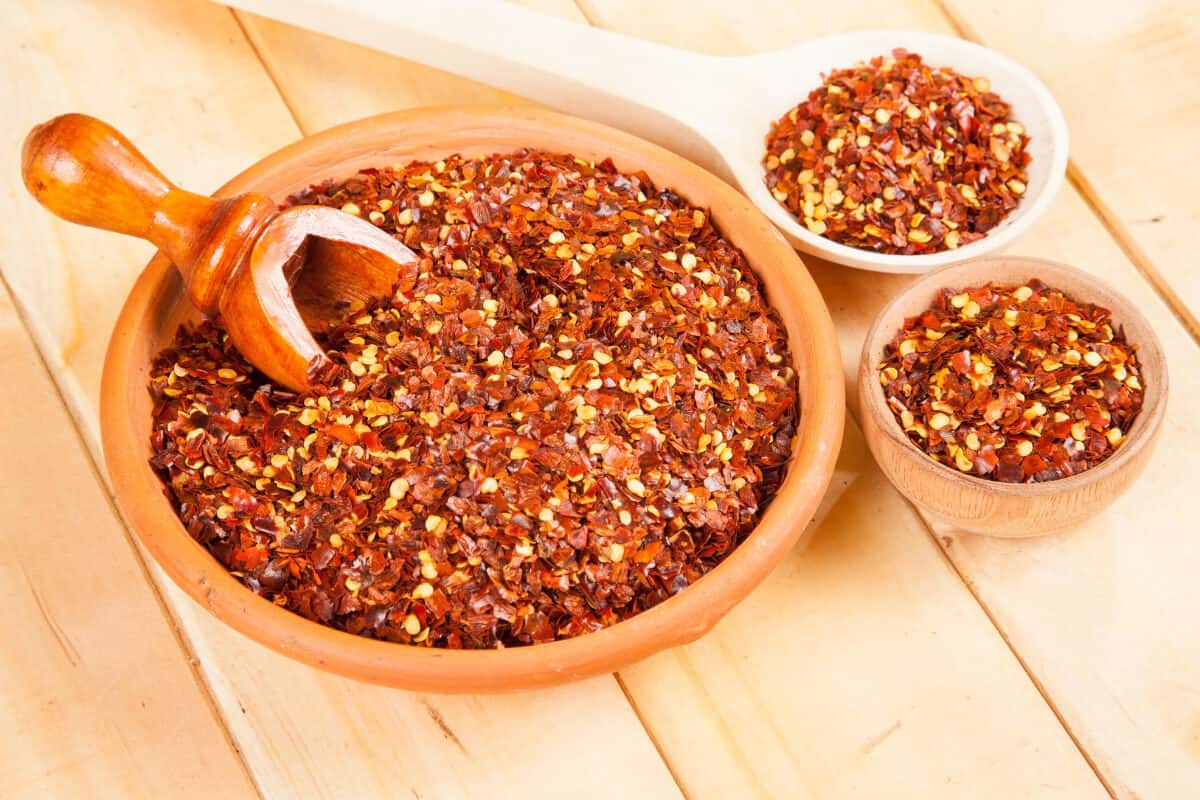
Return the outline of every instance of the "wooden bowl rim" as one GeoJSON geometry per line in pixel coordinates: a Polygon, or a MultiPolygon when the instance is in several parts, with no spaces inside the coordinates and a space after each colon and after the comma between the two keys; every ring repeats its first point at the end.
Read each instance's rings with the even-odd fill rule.
{"type": "MultiPolygon", "coordinates": [[[[107,467],[117,502],[134,533],[177,585],[221,620],[253,639],[297,660],[354,678],[413,690],[453,692],[504,691],[554,684],[611,671],[657,651],[697,639],[768,574],[804,532],[831,479],[842,436],[844,412],[843,378],[835,330],[822,296],[797,254],[751,202],[722,181],[670,151],[606,126],[539,109],[498,106],[443,106],[384,114],[337,126],[282,148],[243,171],[216,193],[221,196],[246,191],[264,176],[290,165],[307,168],[306,157],[326,147],[387,139],[395,142],[417,129],[455,130],[455,126],[474,125],[500,136],[525,135],[559,142],[558,150],[586,155],[590,149],[611,156],[619,166],[632,160],[663,186],[671,186],[686,197],[701,193],[724,235],[740,247],[771,254],[752,262],[774,306],[796,323],[788,326],[803,408],[787,476],[754,531],[726,560],[687,590],[628,620],[596,632],[561,641],[499,650],[451,650],[416,647],[361,637],[319,624],[276,606],[248,590],[186,533],[146,457],[148,446],[128,409],[130,391],[146,390],[137,384],[137,339],[155,310],[172,303],[173,268],[160,254],[151,261],[136,282],[115,325],[105,362],[101,399],[101,431],[107,467]]],[[[338,175],[315,174],[314,181],[338,175]]]]}
{"type": "Polygon", "coordinates": [[[1084,490],[1122,470],[1143,448],[1153,443],[1164,416],[1169,380],[1162,345],[1152,327],[1136,306],[1100,279],[1067,263],[1031,256],[996,256],[942,267],[921,277],[889,302],[876,317],[864,341],[860,362],[858,386],[862,413],[870,415],[887,441],[910,461],[919,465],[955,490],[1017,498],[1049,497],[1084,490]],[[1027,275],[1026,280],[1036,278],[1055,288],[1063,289],[1073,299],[1108,307],[1116,324],[1139,329],[1142,333],[1136,340],[1130,335],[1130,342],[1136,345],[1143,376],[1145,396],[1142,409],[1117,453],[1087,471],[1056,480],[1037,483],[1005,483],[963,473],[931,458],[906,436],[888,406],[876,373],[884,347],[901,327],[905,318],[923,310],[947,286],[963,288],[996,280],[996,272],[1014,267],[1027,275]]]}

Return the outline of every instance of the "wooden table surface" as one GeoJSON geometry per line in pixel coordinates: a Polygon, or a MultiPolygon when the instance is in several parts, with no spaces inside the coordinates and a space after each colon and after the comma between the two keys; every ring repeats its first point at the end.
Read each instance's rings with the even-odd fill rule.
{"type": "MultiPolygon", "coordinates": [[[[20,186],[17,153],[28,127],[58,112],[83,111],[112,121],[184,186],[210,191],[250,163],[306,133],[374,113],[428,104],[517,101],[481,85],[199,0],[4,0],[0,40],[0,189],[8,220],[0,229],[0,603],[0,797],[342,798],[743,797],[1200,798],[1200,530],[1192,505],[1200,472],[1200,272],[1192,254],[1200,227],[1200,160],[1194,154],[1200,117],[1200,20],[1194,0],[1123,3],[1088,0],[744,0],[526,0],[543,12],[707,53],[750,53],[826,33],[865,27],[897,27],[957,33],[999,49],[1038,72],[1062,104],[1073,134],[1070,179],[1048,214],[1010,252],[1068,260],[1133,297],[1156,327],[1168,355],[1173,394],[1158,453],[1134,488],[1085,528],[1026,542],[936,532],[893,490],[873,464],[851,410],[841,461],[812,538],[705,638],[610,675],[548,691],[504,696],[425,696],[356,683],[296,664],[230,631],[185,597],[140,552],[111,504],[98,447],[97,401],[104,348],[119,307],[151,249],[142,243],[61,223],[37,207],[20,186]]],[[[806,258],[837,321],[848,377],[871,316],[910,278],[857,272],[806,258]]]]}

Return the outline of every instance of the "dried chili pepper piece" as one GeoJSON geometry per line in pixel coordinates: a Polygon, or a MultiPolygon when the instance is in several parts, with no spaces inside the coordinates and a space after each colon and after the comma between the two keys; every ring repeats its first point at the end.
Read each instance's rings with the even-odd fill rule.
{"type": "Polygon", "coordinates": [[[155,400],[151,463],[162,475],[187,530],[253,591],[309,619],[363,636],[426,646],[476,648],[530,644],[579,635],[625,619],[688,587],[727,556],[749,533],[784,476],[799,408],[785,331],[741,253],[721,236],[708,214],[640,174],[555,153],[522,152],[370,170],[300,192],[291,202],[323,204],[365,217],[411,247],[421,261],[388,301],[346,311],[344,320],[316,334],[333,360],[303,396],[274,387],[235,352],[217,321],[184,331],[154,361],[150,387],[155,400]]]}
{"type": "Polygon", "coordinates": [[[1077,300],[1035,279],[1024,286],[1004,287],[988,284],[959,291],[944,288],[930,309],[909,319],[885,348],[878,375],[889,406],[911,441],[936,460],[965,473],[1010,483],[1049,481],[1078,474],[1101,463],[1120,447],[1142,407],[1145,393],[1135,345],[1127,342],[1122,328],[1113,326],[1110,309],[1077,300]]]}
{"type": "Polygon", "coordinates": [[[1029,140],[1022,125],[1011,117],[1011,106],[992,91],[987,78],[963,76],[946,67],[932,68],[918,55],[898,48],[890,54],[823,76],[823,85],[774,123],[766,138],[765,182],[775,198],[812,232],[848,246],[890,254],[922,254],[954,249],[982,238],[1018,205],[1026,190],[1029,140]]]}

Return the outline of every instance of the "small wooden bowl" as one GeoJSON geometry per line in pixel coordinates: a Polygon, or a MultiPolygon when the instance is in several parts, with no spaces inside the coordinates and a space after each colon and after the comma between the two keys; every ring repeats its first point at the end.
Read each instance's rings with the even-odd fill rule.
{"type": "Polygon", "coordinates": [[[1060,263],[1028,257],[994,257],[938,269],[917,281],[896,298],[878,315],[864,342],[858,378],[860,414],[866,440],[879,466],[896,488],[938,524],[965,531],[1001,537],[1031,537],[1076,526],[1109,506],[1139,476],[1152,452],[1164,415],[1168,390],[1168,376],[1162,348],[1151,326],[1131,302],[1088,274],[1060,263]],[[1018,286],[1036,278],[1076,299],[1110,308],[1115,325],[1123,326],[1129,343],[1136,345],[1145,393],[1143,408],[1115,454],[1094,468],[1069,478],[1034,484],[1003,483],[967,475],[930,458],[908,439],[888,405],[877,374],[885,346],[903,326],[904,320],[926,310],[945,286],[957,289],[988,283],[1018,286]]]}
{"type": "Polygon", "coordinates": [[[205,608],[247,636],[301,662],[359,679],[419,691],[458,692],[502,691],[548,685],[612,671],[659,650],[692,641],[710,629],[733,605],[749,593],[801,538],[830,480],[841,441],[844,413],[843,379],[834,326],[820,293],[798,257],[761,212],[728,185],[673,153],[611,128],[562,115],[525,108],[446,108],[382,115],[336,128],[291,145],[259,162],[227,184],[218,197],[254,190],[279,200],[317,180],[350,177],[361,168],[404,163],[413,159],[435,160],[455,152],[476,156],[531,146],[597,160],[609,157],[623,170],[643,170],[660,186],[671,187],[697,206],[709,208],[724,235],[741,249],[762,280],[789,333],[802,407],[789,473],[754,532],[730,557],[693,586],[652,609],[602,631],[554,643],[485,651],[459,651],[411,646],[363,638],[317,624],[254,595],[186,533],[148,460],[152,402],[147,390],[150,362],[185,320],[196,319],[175,269],[161,255],[152,260],[133,288],[114,329],[104,368],[101,409],[103,445],[116,498],[135,534],[172,579],[205,608]]]}

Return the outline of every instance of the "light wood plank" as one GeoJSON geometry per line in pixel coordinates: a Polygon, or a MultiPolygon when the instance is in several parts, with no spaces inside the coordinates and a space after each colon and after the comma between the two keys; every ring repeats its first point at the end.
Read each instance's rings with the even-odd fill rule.
{"type": "MultiPolygon", "coordinates": [[[[1188,797],[1200,793],[1200,624],[1194,609],[1200,606],[1200,587],[1193,574],[1200,548],[1188,513],[1200,468],[1200,430],[1191,411],[1200,406],[1200,351],[1161,299],[1143,279],[1078,193],[1067,187],[1047,216],[1011,251],[1063,260],[1096,274],[1132,298],[1154,324],[1166,350],[1173,392],[1158,454],[1140,481],[1105,514],[1072,533],[1036,540],[1005,541],[950,533],[938,537],[941,545],[1045,691],[1109,785],[1121,797],[1188,797]]],[[[910,278],[862,273],[809,259],[809,263],[834,315],[849,377],[853,378],[866,329],[879,308],[910,278]]],[[[708,49],[729,51],[728,28],[736,25],[749,49],[759,36],[782,37],[783,17],[748,15],[717,2],[686,3],[696,27],[705,19],[722,35],[708,49]]],[[[806,22],[791,31],[794,40],[846,28],[840,16],[822,15],[816,2],[792,3],[797,18],[806,22]]],[[[588,3],[593,21],[629,14],[633,3],[596,1],[588,3]]],[[[928,7],[909,16],[907,5],[887,18],[890,24],[921,28],[929,22],[928,7]]],[[[666,22],[656,29],[642,15],[637,30],[684,47],[666,22]]],[[[1109,152],[1127,152],[1125,142],[1110,126],[1106,146],[1109,152]]],[[[668,21],[677,18],[680,4],[664,3],[661,11],[668,21]]],[[[870,2],[855,4],[859,15],[871,15],[870,2]]],[[[1162,174],[1151,181],[1158,186],[1174,179],[1162,174]]],[[[890,2],[876,5],[875,12],[897,8],[890,2]]],[[[936,21],[934,29],[947,30],[948,20],[936,21]]],[[[1150,109],[1147,114],[1166,113],[1167,108],[1150,109]]]]}
{"type": "MultiPolygon", "coordinates": [[[[429,698],[356,683],[294,664],[225,629],[154,571],[190,643],[227,723],[263,793],[276,797],[512,797],[640,795],[678,797],[677,787],[616,682],[609,676],[551,692],[503,697],[429,698]]],[[[22,78],[2,83],[7,115],[0,123],[0,152],[16,153],[29,126],[62,110],[82,110],[113,121],[183,185],[205,191],[300,133],[230,11],[198,0],[167,4],[136,0],[114,3],[27,0],[11,10],[0,34],[0,72],[22,78]]],[[[15,158],[0,160],[0,193],[11,210],[9,224],[0,229],[0,264],[29,319],[37,342],[98,459],[96,399],[106,337],[128,288],[150,253],[140,244],[57,222],[24,195],[15,158]]],[[[225,768],[196,771],[199,785],[218,790],[230,779],[225,768]]],[[[56,768],[42,756],[29,770],[56,768]]],[[[70,591],[67,581],[54,591],[70,591]]]]}
{"type": "MultiPolygon", "coordinates": [[[[1104,797],[1102,787],[981,610],[944,561],[920,520],[888,486],[871,462],[857,429],[851,429],[821,526],[809,551],[795,554],[705,639],[622,671],[622,679],[689,797],[770,796],[878,796],[900,793],[954,796],[970,785],[988,797],[1039,796],[1104,797]]],[[[240,17],[259,45],[285,95],[313,97],[304,54],[319,44],[340,71],[319,81],[334,86],[360,72],[391,75],[378,97],[356,93],[353,107],[337,104],[294,109],[317,130],[362,115],[394,108],[411,93],[400,70],[405,62],[249,15],[240,17]]],[[[712,21],[676,14],[680,39],[689,39],[712,21]]],[[[655,20],[641,3],[623,9],[628,25],[639,28],[655,20]]],[[[737,41],[738,22],[730,18],[713,26],[713,40],[737,41]]],[[[423,80],[428,70],[414,67],[412,80],[423,80]]]]}
{"type": "Polygon", "coordinates": [[[5,641],[5,655],[0,660],[0,714],[4,730],[0,755],[0,795],[7,798],[164,797],[257,797],[256,793],[169,624],[88,461],[71,422],[5,290],[0,286],[0,429],[6,456],[0,460],[0,607],[0,641],[5,641]]]}
{"type": "Polygon", "coordinates": [[[1194,188],[1200,183],[1200,160],[1194,156],[1200,113],[1200,7],[1194,0],[1146,0],[1122,3],[1085,0],[978,2],[974,0],[946,0],[945,5],[968,35],[1019,60],[1038,73],[1058,98],[1070,126],[1072,160],[1077,168],[1076,175],[1093,204],[1099,208],[1129,254],[1155,279],[1196,336],[1200,338],[1200,270],[1195,269],[1194,242],[1200,226],[1200,205],[1194,188]]]}

